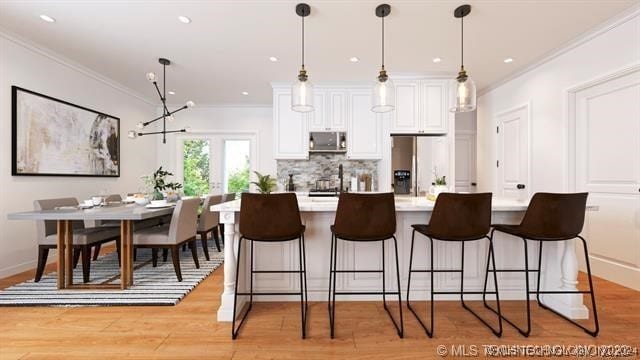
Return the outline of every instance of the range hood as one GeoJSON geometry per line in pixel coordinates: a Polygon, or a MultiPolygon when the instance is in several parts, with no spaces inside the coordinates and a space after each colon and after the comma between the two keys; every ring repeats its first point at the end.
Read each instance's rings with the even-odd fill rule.
{"type": "Polygon", "coordinates": [[[309,153],[346,153],[347,148],[346,145],[346,132],[310,132],[309,137],[309,153]]]}

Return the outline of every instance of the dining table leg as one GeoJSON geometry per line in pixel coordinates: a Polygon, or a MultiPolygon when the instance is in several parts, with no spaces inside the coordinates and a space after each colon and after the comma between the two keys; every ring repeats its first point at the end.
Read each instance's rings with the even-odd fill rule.
{"type": "Polygon", "coordinates": [[[120,238],[121,244],[121,289],[125,289],[133,284],[133,222],[130,220],[121,220],[121,234],[120,238]]]}
{"type": "Polygon", "coordinates": [[[72,240],[73,236],[71,226],[71,221],[67,220],[57,220],[57,255],[58,259],[57,264],[57,285],[58,289],[64,289],[73,284],[73,266],[72,255],[73,247],[72,240]]]}

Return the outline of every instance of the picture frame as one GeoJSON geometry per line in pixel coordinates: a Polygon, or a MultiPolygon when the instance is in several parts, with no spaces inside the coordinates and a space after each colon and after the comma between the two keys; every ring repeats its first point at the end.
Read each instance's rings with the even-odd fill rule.
{"type": "Polygon", "coordinates": [[[111,115],[16,86],[12,86],[12,176],[63,176],[86,177],[120,177],[120,118],[111,115]]]}

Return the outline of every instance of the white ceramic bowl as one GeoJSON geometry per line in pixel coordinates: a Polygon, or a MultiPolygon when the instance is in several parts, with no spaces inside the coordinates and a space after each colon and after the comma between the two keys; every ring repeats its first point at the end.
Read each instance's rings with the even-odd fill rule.
{"type": "Polygon", "coordinates": [[[144,198],[135,198],[135,203],[139,205],[146,205],[148,203],[147,199],[143,197],[144,198]]]}
{"type": "Polygon", "coordinates": [[[161,200],[153,200],[151,201],[151,205],[156,206],[160,206],[165,205],[167,204],[167,200],[163,200],[165,199],[161,200]]]}

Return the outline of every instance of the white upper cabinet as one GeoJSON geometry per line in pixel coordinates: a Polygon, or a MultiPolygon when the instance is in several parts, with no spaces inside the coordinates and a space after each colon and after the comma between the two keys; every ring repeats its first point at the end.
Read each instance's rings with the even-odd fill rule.
{"type": "Polygon", "coordinates": [[[448,125],[449,83],[449,79],[423,80],[401,80],[394,80],[396,87],[396,108],[392,116],[391,129],[391,133],[396,134],[442,134],[447,133],[448,125]]]}
{"type": "Polygon", "coordinates": [[[404,80],[395,80],[396,100],[395,109],[391,115],[392,118],[391,133],[416,133],[421,127],[421,122],[419,112],[420,95],[419,97],[420,87],[418,81],[404,80]]]}
{"type": "Polygon", "coordinates": [[[348,114],[347,99],[347,95],[346,91],[334,90],[327,90],[327,118],[326,123],[330,131],[347,131],[347,118],[348,114]]]}
{"type": "Polygon", "coordinates": [[[308,131],[326,131],[327,125],[326,126],[327,119],[326,102],[326,95],[324,92],[314,89],[314,110],[306,114],[306,116],[308,119],[308,131]]]}
{"type": "Polygon", "coordinates": [[[314,102],[315,111],[308,113],[309,131],[346,131],[347,101],[346,91],[336,90],[315,89],[314,102]]]}
{"type": "Polygon", "coordinates": [[[284,90],[276,89],[273,93],[274,138],[275,152],[275,159],[308,159],[308,139],[307,116],[302,113],[295,112],[291,110],[291,95],[289,89],[284,90]]]}
{"type": "Polygon", "coordinates": [[[447,120],[449,116],[449,85],[450,80],[422,80],[421,85],[422,115],[422,130],[426,133],[446,133],[448,128],[447,120]]]}
{"type": "Polygon", "coordinates": [[[349,93],[348,129],[347,134],[348,139],[347,144],[347,159],[382,159],[382,115],[371,111],[372,102],[370,90],[351,90],[349,93]]]}

